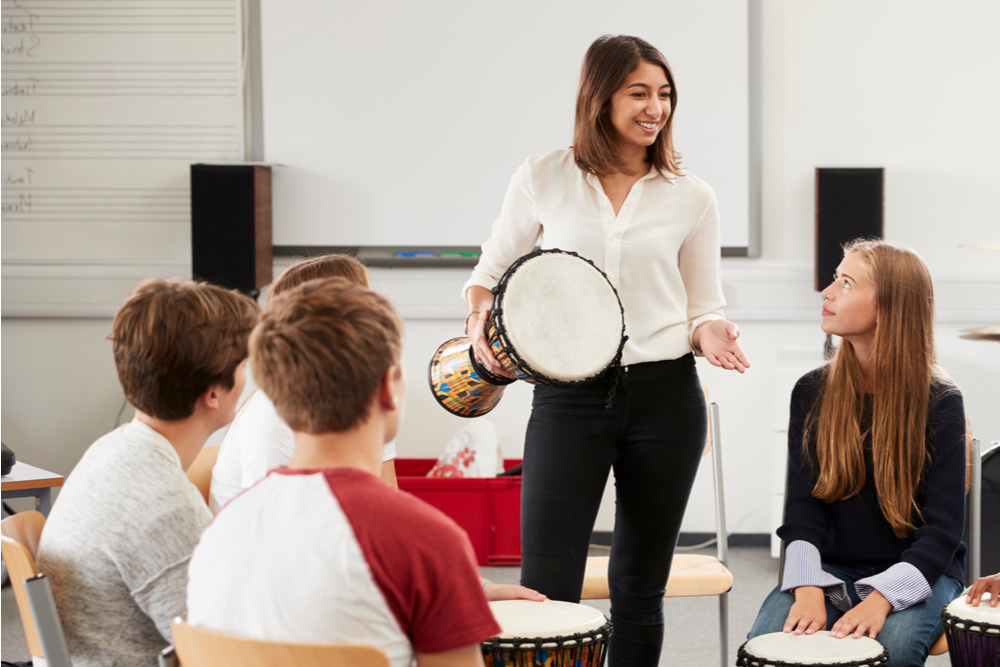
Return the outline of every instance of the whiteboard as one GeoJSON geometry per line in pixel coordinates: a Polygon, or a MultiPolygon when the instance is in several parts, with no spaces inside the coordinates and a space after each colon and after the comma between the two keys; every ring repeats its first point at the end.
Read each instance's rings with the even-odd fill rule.
{"type": "Polygon", "coordinates": [[[75,0],[71,2],[5,2],[2,38],[2,194],[3,264],[8,265],[65,265],[180,264],[190,263],[190,230],[189,171],[191,162],[240,160],[244,153],[243,127],[242,6],[239,0],[205,0],[185,3],[142,0],[75,0]]]}
{"type": "Polygon", "coordinates": [[[497,216],[511,175],[527,156],[540,155],[571,145],[576,88],[585,50],[601,34],[635,34],[663,51],[674,73],[679,97],[674,126],[675,144],[683,156],[682,165],[715,188],[722,218],[722,246],[739,248],[748,246],[748,17],[746,0],[667,0],[656,3],[610,3],[594,0],[470,2],[466,0],[331,2],[323,0],[261,0],[264,159],[285,166],[274,171],[273,232],[276,246],[476,246],[483,242],[497,216]]]}

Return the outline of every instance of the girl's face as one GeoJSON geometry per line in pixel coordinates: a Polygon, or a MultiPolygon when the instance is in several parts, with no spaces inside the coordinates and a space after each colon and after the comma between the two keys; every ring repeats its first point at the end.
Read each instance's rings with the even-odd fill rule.
{"type": "Polygon", "coordinates": [[[621,88],[612,95],[608,112],[612,123],[619,136],[619,143],[627,147],[638,146],[647,147],[653,144],[657,136],[666,123],[671,111],[670,93],[671,89],[663,68],[641,59],[638,65],[629,75],[621,88]]]}
{"type": "Polygon", "coordinates": [[[822,329],[826,333],[840,336],[846,339],[860,339],[874,335],[877,318],[875,287],[869,279],[865,268],[855,252],[846,256],[837,268],[834,280],[822,293],[824,299],[822,329]]]}

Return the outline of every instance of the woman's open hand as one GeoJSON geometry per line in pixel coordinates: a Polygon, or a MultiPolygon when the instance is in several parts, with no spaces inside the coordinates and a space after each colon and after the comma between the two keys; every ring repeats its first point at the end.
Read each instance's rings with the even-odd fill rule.
{"type": "Polygon", "coordinates": [[[977,579],[971,588],[966,598],[966,602],[972,606],[979,606],[982,597],[987,591],[990,595],[989,605],[997,608],[1000,595],[1000,572],[993,575],[977,579]]]}
{"type": "Polygon", "coordinates": [[[487,581],[484,585],[484,591],[488,601],[516,600],[520,599],[532,601],[545,601],[547,597],[532,589],[517,585],[513,585],[495,584],[487,581]]]}
{"type": "Polygon", "coordinates": [[[712,364],[730,370],[736,370],[743,374],[750,364],[737,341],[739,334],[737,324],[724,320],[714,320],[703,324],[697,328],[693,337],[696,348],[700,349],[705,358],[712,364]]]}

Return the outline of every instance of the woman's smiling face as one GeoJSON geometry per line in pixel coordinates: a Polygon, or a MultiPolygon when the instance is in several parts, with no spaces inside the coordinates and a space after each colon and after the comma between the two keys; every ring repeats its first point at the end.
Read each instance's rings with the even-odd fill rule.
{"type": "Polygon", "coordinates": [[[612,123],[619,136],[619,142],[625,146],[651,146],[666,123],[671,113],[670,86],[663,68],[641,59],[638,65],[629,75],[624,83],[612,96],[608,112],[612,123]]]}

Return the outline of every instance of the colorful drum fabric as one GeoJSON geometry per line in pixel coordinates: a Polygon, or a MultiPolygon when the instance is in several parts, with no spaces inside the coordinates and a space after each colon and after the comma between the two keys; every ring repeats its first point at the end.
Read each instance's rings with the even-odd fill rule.
{"type": "Polygon", "coordinates": [[[976,608],[967,604],[964,595],[950,603],[943,609],[942,614],[948,641],[951,663],[953,667],[1000,667],[1000,606],[990,607],[990,597],[987,593],[976,608]]]}
{"type": "Polygon", "coordinates": [[[429,371],[430,386],[438,402],[448,411],[463,417],[478,417],[491,411],[502,397],[503,386],[517,379],[552,386],[572,386],[590,383],[619,362],[625,342],[623,310],[615,288],[593,263],[575,254],[556,250],[539,250],[520,258],[507,270],[494,291],[494,299],[486,334],[495,357],[513,379],[494,375],[478,364],[465,337],[453,339],[440,346],[433,356],[429,371]]]}
{"type": "Polygon", "coordinates": [[[448,340],[438,348],[432,358],[429,370],[429,381],[433,395],[444,408],[453,414],[464,417],[476,417],[489,413],[499,402],[502,397],[504,387],[515,380],[493,375],[475,363],[471,350],[471,342],[466,336],[448,340]]]}
{"type": "Polygon", "coordinates": [[[513,600],[489,603],[502,630],[501,634],[481,644],[486,667],[602,667],[606,658],[607,642],[612,633],[612,625],[599,610],[584,605],[548,600],[537,602],[513,600]]]}
{"type": "Polygon", "coordinates": [[[830,636],[829,631],[822,631],[809,635],[798,635],[780,632],[761,635],[746,642],[738,649],[737,667],[788,667],[792,666],[829,667],[883,667],[888,665],[889,651],[872,638],[864,637],[856,639],[849,637],[839,639],[830,636]]]}

